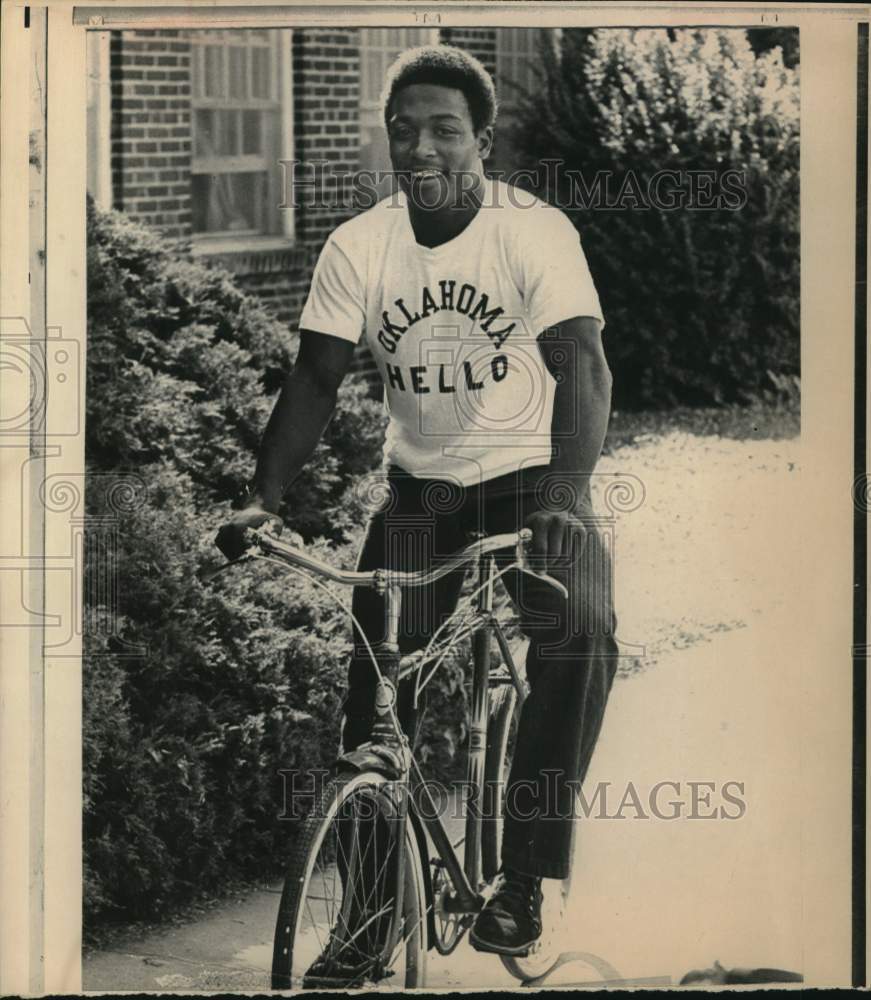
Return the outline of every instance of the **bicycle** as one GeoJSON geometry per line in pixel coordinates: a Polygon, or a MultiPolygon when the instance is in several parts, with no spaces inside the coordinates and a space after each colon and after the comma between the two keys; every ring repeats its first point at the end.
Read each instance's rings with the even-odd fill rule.
{"type": "MultiPolygon", "coordinates": [[[[528,553],[530,530],[477,539],[427,572],[338,570],[262,529],[247,531],[248,557],[263,558],[307,575],[317,582],[372,587],[385,597],[385,641],[367,649],[376,668],[375,718],[369,741],[339,757],[307,817],[302,822],[283,887],[275,931],[271,979],[273,989],[425,986],[428,949],[447,955],[456,948],[489,894],[499,867],[502,801],[513,732],[526,689],[506,636],[507,623],[494,612],[494,585],[499,577],[514,569],[542,578],[568,597],[562,583],[531,568],[528,553]],[[465,638],[471,638],[472,667],[465,836],[454,844],[394,711],[398,684],[414,679],[416,699],[452,649],[465,638]],[[425,648],[401,658],[397,640],[403,589],[426,585],[473,562],[478,574],[465,616],[458,611],[437,629],[425,648]],[[516,560],[498,571],[492,553],[513,546],[516,560]],[[492,638],[501,658],[494,666],[492,638]],[[455,849],[463,845],[462,863],[455,849]]],[[[546,931],[527,955],[500,956],[508,971],[523,982],[543,975],[556,960],[546,931]]]]}

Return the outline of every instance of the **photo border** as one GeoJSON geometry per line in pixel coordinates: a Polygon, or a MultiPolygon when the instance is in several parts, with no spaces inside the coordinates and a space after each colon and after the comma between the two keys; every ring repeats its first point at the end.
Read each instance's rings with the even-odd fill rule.
{"type": "MultiPolygon", "coordinates": [[[[320,27],[335,24],[555,26],[797,26],[801,33],[801,181],[802,473],[795,510],[783,513],[802,522],[805,644],[795,680],[802,687],[802,776],[810,793],[802,835],[807,953],[805,985],[848,985],[851,957],[864,945],[850,919],[862,909],[851,873],[866,839],[853,840],[851,804],[864,773],[853,758],[858,709],[853,705],[868,659],[850,669],[850,636],[857,636],[850,562],[858,570],[853,540],[863,532],[845,513],[860,464],[856,459],[854,364],[861,359],[856,270],[857,170],[857,25],[869,18],[866,8],[776,4],[739,8],[729,4],[629,5],[558,3],[350,3],[344,5],[230,4],[97,3],[29,5],[13,0],[2,7],[2,95],[4,100],[0,228],[0,318],[23,321],[42,346],[55,330],[77,345],[85,359],[85,32],[141,24],[157,14],[165,26],[234,26],[320,27]],[[44,28],[45,80],[36,80],[31,57],[32,38],[44,28]],[[41,124],[46,148],[41,167],[33,163],[27,144],[41,124]]],[[[81,670],[78,658],[42,659],[40,628],[6,629],[2,636],[3,670],[0,679],[0,760],[4,793],[0,813],[0,882],[5,890],[0,925],[0,988],[4,993],[79,992],[81,988],[81,670]]],[[[77,477],[84,472],[83,435],[62,436],[71,416],[49,392],[44,433],[32,427],[19,439],[0,440],[0,497],[4,510],[2,559],[19,558],[31,613],[68,600],[67,589],[57,601],[55,589],[76,587],[48,572],[51,554],[69,544],[70,517],[36,502],[46,463],[63,449],[64,472],[77,477]]],[[[2,592],[2,612],[20,609],[22,594],[7,585],[2,592]]],[[[73,416],[83,426],[84,396],[73,416]]]]}

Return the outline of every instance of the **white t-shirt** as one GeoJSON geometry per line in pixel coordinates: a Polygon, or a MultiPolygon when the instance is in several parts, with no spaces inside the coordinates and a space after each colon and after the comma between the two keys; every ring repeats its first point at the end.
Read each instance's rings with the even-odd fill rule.
{"type": "Polygon", "coordinates": [[[364,331],[385,386],[385,404],[390,414],[383,459],[416,477],[450,479],[467,486],[525,467],[549,464],[551,457],[550,435],[555,384],[543,361],[537,338],[543,330],[574,316],[602,317],[599,301],[576,230],[564,213],[527,193],[488,178],[482,206],[466,229],[451,241],[431,249],[416,243],[404,194],[398,192],[338,227],[327,241],[316,266],[299,327],[357,342],[364,331]]]}

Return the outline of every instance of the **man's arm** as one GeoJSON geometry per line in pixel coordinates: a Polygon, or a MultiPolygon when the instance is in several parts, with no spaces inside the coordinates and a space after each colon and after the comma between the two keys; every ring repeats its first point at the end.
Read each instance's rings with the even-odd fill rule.
{"type": "Polygon", "coordinates": [[[349,369],[353,356],[355,345],[349,341],[302,329],[300,333],[300,347],[294,367],[288,376],[275,405],[262,438],[250,499],[262,505],[267,511],[276,512],[287,489],[299,474],[316,447],[335,409],[338,389],[349,369]]]}
{"type": "Polygon", "coordinates": [[[299,351],[293,368],[288,376],[274,407],[261,441],[253,484],[243,510],[239,511],[219,531],[215,542],[228,558],[237,558],[243,550],[242,535],[245,528],[259,526],[278,510],[284,493],[301,471],[317,445],[335,409],[338,389],[350,367],[355,347],[351,341],[301,329],[299,351]]]}
{"type": "Polygon", "coordinates": [[[567,553],[568,537],[567,526],[571,515],[580,512],[589,498],[590,482],[604,442],[610,411],[612,378],[601,342],[602,323],[593,317],[576,317],[565,321],[540,335],[538,342],[545,364],[556,382],[551,434],[553,454],[549,470],[555,481],[553,496],[561,501],[551,506],[560,508],[536,512],[527,521],[533,532],[533,553],[550,560],[567,553]],[[556,487],[558,481],[564,481],[565,488],[556,487]]]}

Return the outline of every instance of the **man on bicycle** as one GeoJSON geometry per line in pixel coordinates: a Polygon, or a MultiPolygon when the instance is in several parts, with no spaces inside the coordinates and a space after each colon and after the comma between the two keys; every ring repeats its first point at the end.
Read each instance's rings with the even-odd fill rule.
{"type": "MultiPolygon", "coordinates": [[[[477,60],[455,47],[441,45],[409,50],[392,65],[385,86],[384,115],[399,192],[336,228],[322,249],[300,320],[300,351],[266,428],[247,505],[220,531],[218,543],[227,555],[239,555],[242,530],[269,520],[316,446],[334,410],[337,392],[364,332],[383,380],[390,418],[383,456],[391,498],[371,519],[357,568],[423,569],[468,543],[470,532],[503,533],[531,527],[533,560],[568,589],[568,601],[541,580],[513,571],[503,577],[530,641],[526,664],[529,694],[523,705],[507,788],[500,883],[476,919],[469,940],[480,951],[521,955],[541,936],[541,879],[568,877],[575,794],[594,749],[618,659],[606,553],[591,522],[590,480],[602,446],[609,416],[611,379],[601,343],[603,317],[577,233],[563,212],[483,174],[495,133],[496,99],[492,78],[477,60]]],[[[462,572],[449,575],[403,606],[399,648],[402,655],[422,647],[459,599],[462,572]]],[[[346,752],[367,739],[374,715],[375,673],[356,629],[344,714],[343,745],[346,752]]],[[[383,602],[377,592],[356,590],[352,610],[371,644],[383,639],[383,602]]],[[[410,725],[409,692],[399,691],[398,709],[404,726],[410,725]]]]}

